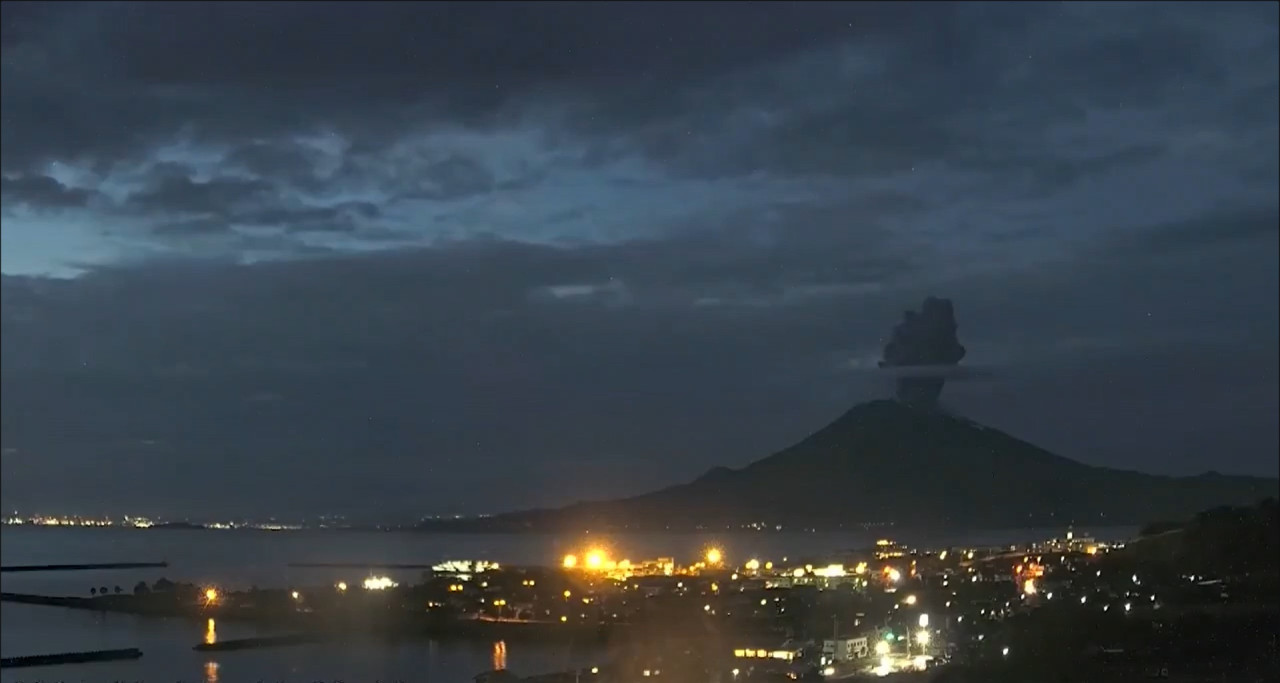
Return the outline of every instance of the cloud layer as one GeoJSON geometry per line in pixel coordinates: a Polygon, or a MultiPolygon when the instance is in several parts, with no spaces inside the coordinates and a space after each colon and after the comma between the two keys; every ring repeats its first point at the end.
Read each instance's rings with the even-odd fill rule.
{"type": "Polygon", "coordinates": [[[1273,4],[1059,4],[753,3],[736,8],[696,2],[672,4],[403,4],[5,3],[3,18],[3,483],[6,506],[58,481],[71,499],[118,508],[145,496],[169,510],[233,508],[276,492],[281,476],[303,482],[272,503],[290,511],[327,508],[338,485],[410,511],[479,510],[631,491],[759,457],[888,385],[873,369],[887,328],[928,293],[954,299],[970,363],[1000,366],[1000,382],[957,385],[952,406],[1085,461],[1159,471],[1275,472],[1278,168],[1277,22],[1273,4]],[[176,480],[209,487],[172,494],[176,480]]]}

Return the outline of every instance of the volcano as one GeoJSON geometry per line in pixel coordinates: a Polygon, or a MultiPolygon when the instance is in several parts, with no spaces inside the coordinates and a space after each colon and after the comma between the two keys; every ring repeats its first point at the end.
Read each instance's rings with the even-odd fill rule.
{"type": "Polygon", "coordinates": [[[1151,520],[1184,518],[1217,505],[1249,503],[1277,495],[1280,482],[1273,479],[1207,473],[1190,477],[1171,477],[1088,465],[1059,456],[998,430],[936,409],[895,400],[877,400],[857,405],[825,427],[792,446],[739,469],[715,468],[691,482],[620,500],[580,503],[561,508],[524,511],[446,524],[452,530],[535,531],[688,531],[702,529],[772,528],[837,530],[884,524],[923,528],[972,529],[1020,528],[1074,524],[1135,525],[1151,520]]]}

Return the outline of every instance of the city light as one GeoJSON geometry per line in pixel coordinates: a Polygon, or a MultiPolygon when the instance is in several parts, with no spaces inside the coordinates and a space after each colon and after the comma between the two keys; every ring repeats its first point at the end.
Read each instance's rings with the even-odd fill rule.
{"type": "Polygon", "coordinates": [[[749,559],[745,565],[745,569],[749,571],[758,571],[760,567],[760,562],[756,559],[749,559]]]}
{"type": "Polygon", "coordinates": [[[344,581],[338,581],[335,586],[339,592],[345,592],[348,588],[348,584],[344,581]]]}
{"type": "Polygon", "coordinates": [[[369,577],[363,580],[362,587],[367,590],[383,590],[396,587],[398,584],[388,577],[384,576],[378,577],[369,577]]]}
{"type": "Polygon", "coordinates": [[[1023,586],[1023,590],[1024,594],[1029,596],[1037,594],[1037,588],[1034,579],[1028,579],[1024,580],[1023,586]]]}
{"type": "Polygon", "coordinates": [[[290,593],[292,594],[291,595],[292,599],[296,600],[300,599],[300,593],[295,590],[290,593]]]}
{"type": "Polygon", "coordinates": [[[877,642],[875,646],[875,651],[877,655],[883,656],[888,654],[890,650],[890,644],[886,641],[882,640],[877,642]]]}
{"type": "Polygon", "coordinates": [[[705,555],[706,563],[709,565],[719,565],[723,558],[722,551],[718,548],[712,547],[707,549],[705,555]]]}
{"type": "Polygon", "coordinates": [[[917,602],[917,597],[914,595],[908,595],[904,600],[905,604],[910,605],[915,605],[917,602]]]}
{"type": "Polygon", "coordinates": [[[918,619],[918,623],[920,627],[924,628],[928,627],[929,623],[929,614],[921,614],[918,619]]]}
{"type": "Polygon", "coordinates": [[[923,646],[927,646],[929,644],[931,636],[929,630],[921,629],[916,635],[916,641],[919,645],[923,646]]]}
{"type": "Polygon", "coordinates": [[[605,560],[604,553],[598,549],[592,549],[586,554],[585,559],[586,565],[588,569],[600,569],[604,564],[605,560]]]}
{"type": "Polygon", "coordinates": [[[214,588],[208,588],[204,593],[205,602],[208,604],[213,604],[218,600],[219,596],[219,592],[214,588]]]}
{"type": "Polygon", "coordinates": [[[886,575],[891,582],[896,583],[901,580],[901,572],[895,568],[888,568],[886,571],[886,575]]]}
{"type": "Polygon", "coordinates": [[[570,554],[566,554],[563,559],[563,567],[569,569],[576,567],[578,563],[578,559],[576,555],[570,554]]]}

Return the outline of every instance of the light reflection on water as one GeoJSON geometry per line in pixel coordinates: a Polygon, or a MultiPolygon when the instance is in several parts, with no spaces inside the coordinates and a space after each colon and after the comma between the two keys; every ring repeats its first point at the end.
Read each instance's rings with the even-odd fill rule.
{"type": "Polygon", "coordinates": [[[505,641],[498,641],[493,643],[492,669],[496,671],[499,670],[505,670],[507,667],[507,651],[505,641]]]}

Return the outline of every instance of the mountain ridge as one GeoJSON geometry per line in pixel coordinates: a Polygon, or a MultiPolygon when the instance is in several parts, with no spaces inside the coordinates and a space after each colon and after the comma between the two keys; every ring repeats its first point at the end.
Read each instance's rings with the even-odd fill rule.
{"type": "Polygon", "coordinates": [[[696,528],[774,528],[837,529],[880,524],[958,528],[998,528],[1087,524],[1127,525],[1188,515],[1216,505],[1253,502],[1276,494],[1280,480],[1209,472],[1185,478],[1089,465],[1053,453],[1004,432],[956,415],[883,398],[855,405],[831,423],[788,447],[739,468],[714,467],[692,481],[617,500],[574,503],[565,507],[511,512],[462,523],[465,527],[513,530],[680,530],[696,528]]]}

